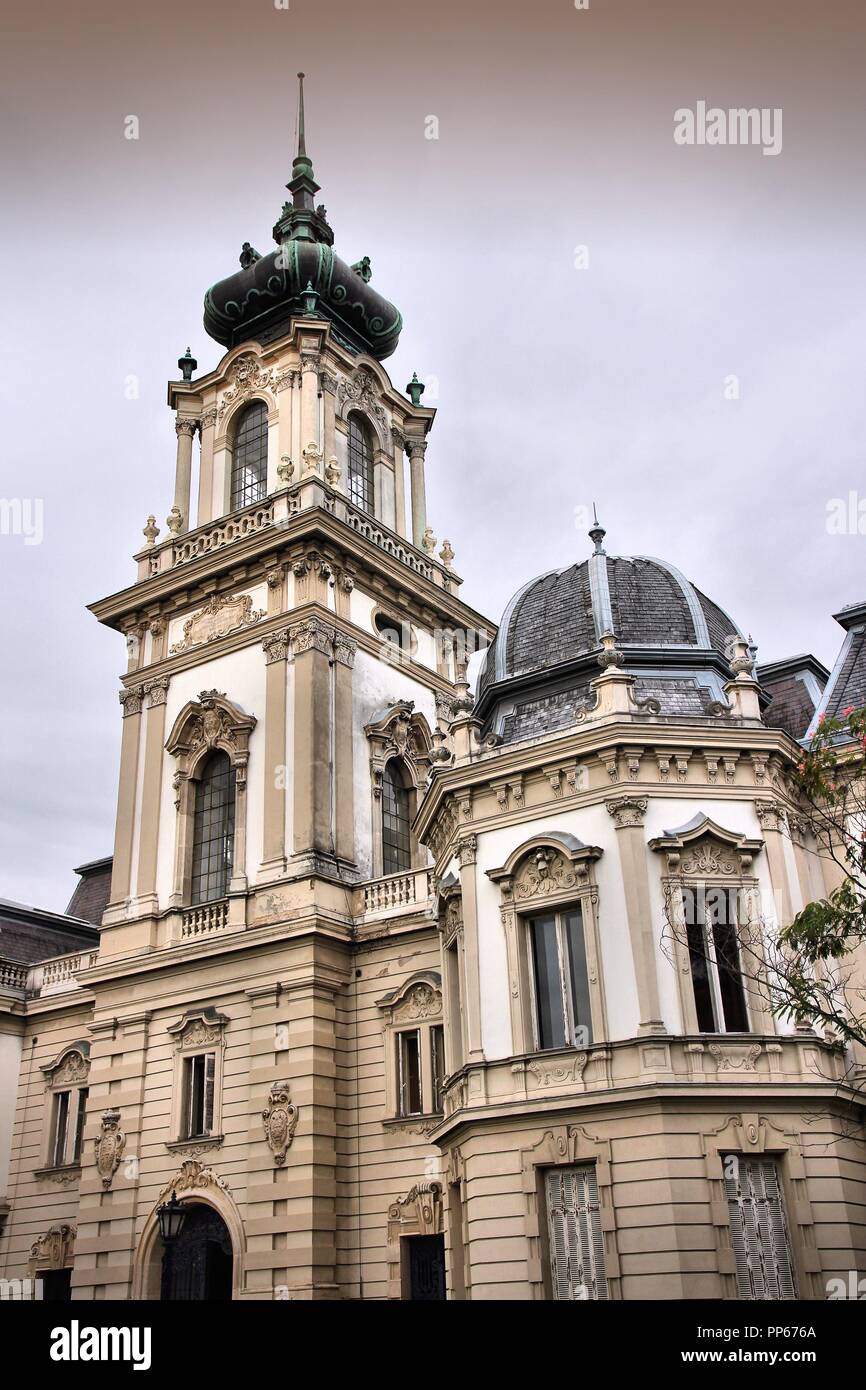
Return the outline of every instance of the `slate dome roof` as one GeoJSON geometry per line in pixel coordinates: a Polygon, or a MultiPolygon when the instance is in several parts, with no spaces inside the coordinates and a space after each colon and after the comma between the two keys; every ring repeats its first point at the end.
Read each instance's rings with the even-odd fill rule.
{"type": "Polygon", "coordinates": [[[603,633],[614,633],[625,658],[624,667],[639,680],[638,693],[676,697],[667,712],[662,698],[662,712],[701,714],[724,702],[723,685],[732,675],[728,663],[728,644],[732,638],[746,640],[734,620],[669,562],[648,556],[607,556],[601,545],[605,532],[597,525],[590,533],[596,552],[587,560],[535,577],[516,592],[505,609],[498,634],[488,651],[478,682],[477,714],[489,723],[496,704],[508,698],[510,712],[520,692],[534,692],[537,706],[543,693],[549,715],[554,704],[569,706],[568,695],[589,699],[589,680],[600,673],[597,661],[603,633]],[[570,682],[571,690],[550,693],[570,682]]]}

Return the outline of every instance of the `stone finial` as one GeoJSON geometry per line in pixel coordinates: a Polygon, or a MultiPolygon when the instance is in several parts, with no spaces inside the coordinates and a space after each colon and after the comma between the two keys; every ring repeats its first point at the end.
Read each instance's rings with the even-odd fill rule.
{"type": "Polygon", "coordinates": [[[420,406],[421,402],[421,396],[425,389],[425,385],[419,381],[417,373],[413,373],[412,379],[405,388],[414,406],[420,406]]]}
{"type": "Polygon", "coordinates": [[[337,487],[340,481],[342,471],[336,456],[331,456],[326,466],[325,473],[325,477],[328,484],[332,487],[337,487]]]}
{"type": "Polygon", "coordinates": [[[447,538],[443,541],[443,545],[439,553],[440,558],[445,566],[449,570],[453,568],[453,561],[455,557],[455,552],[451,546],[450,542],[447,538]]]}
{"type": "Polygon", "coordinates": [[[147,519],[146,525],[143,529],[143,535],[144,535],[148,546],[153,546],[158,535],[160,529],[155,523],[155,518],[152,513],[147,519]]]}
{"type": "Polygon", "coordinates": [[[430,526],[425,529],[422,539],[422,546],[426,553],[432,558],[435,552],[436,538],[430,526]]]}
{"type": "Polygon", "coordinates": [[[601,635],[602,650],[597,659],[603,670],[622,667],[624,660],[624,654],[618,649],[616,644],[617,640],[615,634],[610,630],[601,635]]]}
{"type": "Polygon", "coordinates": [[[294,473],[294,465],[291,458],[288,454],[283,454],[277,467],[277,474],[283,487],[288,486],[294,473]]]}
{"type": "Polygon", "coordinates": [[[729,660],[731,668],[737,679],[751,677],[754,669],[754,663],[749,644],[741,638],[735,638],[730,645],[731,654],[729,660]]]}
{"type": "Polygon", "coordinates": [[[178,359],[178,367],[182,373],[182,379],[185,381],[191,381],[193,373],[197,368],[198,364],[191,353],[190,347],[187,346],[186,352],[182,357],[178,359]]]}
{"type": "Polygon", "coordinates": [[[166,519],[166,524],[172,537],[176,537],[179,534],[183,524],[183,514],[177,506],[173,506],[166,519]]]}

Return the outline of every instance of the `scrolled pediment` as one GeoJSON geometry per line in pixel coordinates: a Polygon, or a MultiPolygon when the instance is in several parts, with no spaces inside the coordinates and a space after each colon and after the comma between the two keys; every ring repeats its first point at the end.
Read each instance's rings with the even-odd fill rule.
{"type": "Polygon", "coordinates": [[[413,974],[397,988],[376,1001],[378,1007],[388,1014],[392,1022],[421,1021],[439,1016],[442,1012],[442,992],[441,977],[437,972],[427,971],[413,974]]]}
{"type": "Polygon", "coordinates": [[[669,873],[676,876],[706,877],[738,877],[751,870],[753,858],[763,847],[763,840],[746,837],[721,826],[705,815],[699,813],[693,819],[677,829],[666,831],[648,842],[650,849],[665,854],[669,873]]]}
{"type": "Polygon", "coordinates": [[[489,879],[500,886],[505,896],[512,897],[515,903],[538,900],[579,891],[588,885],[590,866],[603,852],[600,847],[587,845],[568,832],[553,832],[534,837],[514,850],[502,867],[487,871],[489,879]]]}
{"type": "Polygon", "coordinates": [[[246,714],[220,691],[202,691],[197,701],[189,701],[178,715],[165,746],[170,754],[183,758],[189,763],[189,771],[207,753],[217,748],[227,752],[234,765],[246,763],[250,735],[257,722],[254,716],[246,714]]]}

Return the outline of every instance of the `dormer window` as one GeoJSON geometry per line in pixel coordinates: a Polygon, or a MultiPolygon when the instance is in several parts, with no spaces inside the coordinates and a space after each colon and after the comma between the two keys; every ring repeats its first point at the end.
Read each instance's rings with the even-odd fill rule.
{"type": "Polygon", "coordinates": [[[236,510],[262,501],[267,496],[267,466],[268,428],[267,407],[264,402],[257,400],[246,406],[239,416],[235,431],[232,456],[231,495],[231,509],[236,510]]]}
{"type": "Polygon", "coordinates": [[[348,422],[348,491],[350,501],[356,506],[370,513],[374,510],[373,450],[369,428],[357,413],[351,413],[348,422]]]}

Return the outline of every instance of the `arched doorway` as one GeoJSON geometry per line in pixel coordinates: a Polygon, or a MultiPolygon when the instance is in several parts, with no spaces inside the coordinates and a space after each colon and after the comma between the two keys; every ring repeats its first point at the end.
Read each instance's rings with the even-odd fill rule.
{"type": "Polygon", "coordinates": [[[169,1250],[163,1249],[160,1298],[166,1301],[223,1301],[232,1299],[233,1248],[228,1228],[218,1213],[209,1205],[189,1203],[182,1232],[169,1250]]]}

